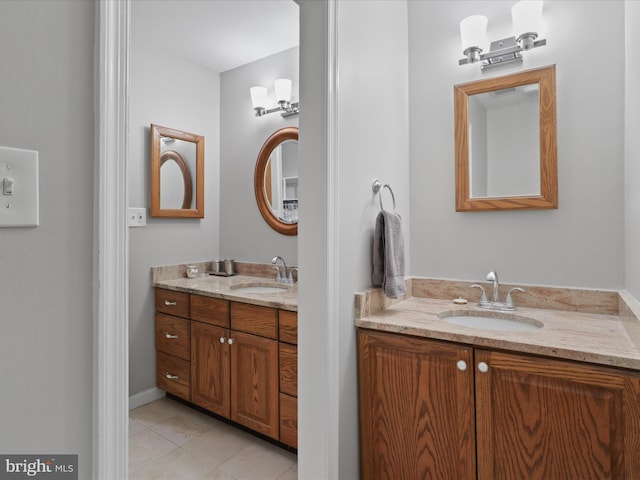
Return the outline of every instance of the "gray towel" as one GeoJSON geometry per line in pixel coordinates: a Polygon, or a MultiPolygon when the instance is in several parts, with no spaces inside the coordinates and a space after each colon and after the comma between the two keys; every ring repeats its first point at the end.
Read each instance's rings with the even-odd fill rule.
{"type": "Polygon", "coordinates": [[[373,263],[372,282],[374,286],[382,286],[386,295],[391,298],[397,298],[405,294],[404,269],[404,240],[400,215],[396,213],[382,210],[376,218],[373,243],[373,263]]]}

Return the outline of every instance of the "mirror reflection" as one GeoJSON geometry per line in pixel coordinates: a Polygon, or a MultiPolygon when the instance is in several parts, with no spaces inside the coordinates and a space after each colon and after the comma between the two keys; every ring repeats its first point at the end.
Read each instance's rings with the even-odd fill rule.
{"type": "Polygon", "coordinates": [[[539,89],[537,84],[528,84],[520,86],[497,90],[469,96],[469,155],[471,198],[535,195],[540,195],[539,158],[539,89]]]}
{"type": "Polygon", "coordinates": [[[179,217],[204,218],[204,137],[194,134],[152,124],[150,128],[151,138],[150,194],[150,215],[154,217],[179,217]]]}
{"type": "Polygon", "coordinates": [[[296,140],[286,140],[275,147],[269,157],[264,177],[264,192],[265,198],[272,212],[277,218],[286,223],[297,223],[298,219],[298,146],[296,140]]]}
{"type": "Polygon", "coordinates": [[[254,176],[254,188],[258,209],[269,226],[278,232],[285,235],[297,235],[298,211],[298,127],[284,127],[271,134],[263,145],[257,158],[254,176]]]}
{"type": "Polygon", "coordinates": [[[195,172],[196,147],[193,143],[168,137],[161,137],[160,178],[161,193],[160,198],[160,209],[189,209],[194,208],[193,201],[193,184],[191,172],[195,172]]]}

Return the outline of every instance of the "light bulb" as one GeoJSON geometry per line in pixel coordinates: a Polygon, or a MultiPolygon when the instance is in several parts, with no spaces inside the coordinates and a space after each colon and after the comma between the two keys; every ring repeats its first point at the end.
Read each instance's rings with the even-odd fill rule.
{"type": "Polygon", "coordinates": [[[289,103],[291,99],[292,82],[290,79],[282,78],[274,80],[275,93],[277,102],[280,103],[280,102],[289,103]]]}

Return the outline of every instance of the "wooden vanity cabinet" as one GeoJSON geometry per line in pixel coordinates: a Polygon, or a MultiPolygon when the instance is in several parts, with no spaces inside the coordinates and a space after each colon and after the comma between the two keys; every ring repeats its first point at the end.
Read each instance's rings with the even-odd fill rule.
{"type": "Polygon", "coordinates": [[[186,400],[191,400],[190,336],[190,327],[189,316],[190,312],[189,299],[189,294],[167,290],[156,289],[155,300],[156,309],[155,322],[156,368],[156,383],[159,388],[186,400]]]}
{"type": "Polygon", "coordinates": [[[158,378],[158,387],[208,410],[290,446],[297,447],[297,313],[272,308],[236,302],[200,295],[156,289],[156,339],[158,378]],[[181,316],[170,315],[165,312],[172,312],[181,316]]]}
{"type": "Polygon", "coordinates": [[[466,346],[420,339],[413,337],[360,330],[358,336],[359,372],[361,479],[467,480],[475,478],[475,420],[473,412],[473,374],[469,372],[473,359],[472,349],[466,346]],[[457,365],[462,360],[468,369],[462,372],[457,365]]]}
{"type": "Polygon", "coordinates": [[[280,428],[280,441],[297,449],[298,442],[297,411],[297,312],[279,310],[279,366],[280,428]]]}
{"type": "Polygon", "coordinates": [[[587,479],[630,480],[640,478],[640,374],[619,369],[522,354],[501,352],[438,341],[360,329],[358,333],[362,479],[387,478],[509,480],[587,479]]]}
{"type": "Polygon", "coordinates": [[[478,479],[507,480],[522,478],[534,480],[563,479],[591,479],[630,480],[640,478],[640,374],[606,367],[534,356],[475,349],[476,366],[487,365],[488,371],[475,371],[477,440],[478,448],[478,479]]]}

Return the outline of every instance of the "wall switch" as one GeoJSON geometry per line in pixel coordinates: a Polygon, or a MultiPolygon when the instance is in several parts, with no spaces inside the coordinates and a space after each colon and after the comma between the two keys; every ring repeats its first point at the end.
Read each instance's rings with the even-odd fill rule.
{"type": "Polygon", "coordinates": [[[146,208],[136,208],[130,207],[128,210],[128,227],[142,227],[146,226],[146,208]]]}
{"type": "Polygon", "coordinates": [[[38,164],[38,152],[34,151],[7,147],[0,147],[0,181],[1,185],[0,198],[0,227],[26,227],[39,225],[39,187],[38,164]]]}

